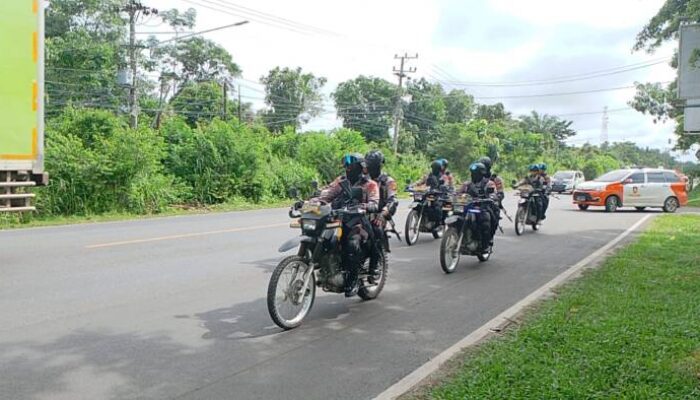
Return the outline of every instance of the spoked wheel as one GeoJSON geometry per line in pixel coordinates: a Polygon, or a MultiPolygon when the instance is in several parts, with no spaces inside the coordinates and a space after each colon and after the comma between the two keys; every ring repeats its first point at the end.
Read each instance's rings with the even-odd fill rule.
{"type": "Polygon", "coordinates": [[[447,229],[442,239],[440,253],[440,263],[443,271],[448,274],[454,272],[459,262],[460,257],[460,253],[459,249],[460,245],[459,240],[459,232],[453,227],[447,229]]]}
{"type": "Polygon", "coordinates": [[[405,231],[405,239],[408,245],[410,246],[416,243],[418,239],[419,235],[420,225],[419,227],[420,220],[419,222],[420,217],[418,212],[416,210],[412,210],[407,217],[405,231]]]}
{"type": "Polygon", "coordinates": [[[286,330],[295,328],[300,325],[311,309],[315,298],[315,277],[312,271],[308,271],[311,267],[298,256],[290,256],[281,261],[273,272],[268,289],[267,300],[268,310],[273,321],[280,327],[286,330]],[[311,273],[306,289],[304,289],[304,278],[307,273],[311,273]]]}
{"type": "MultiPolygon", "coordinates": [[[[371,300],[376,299],[383,289],[388,275],[388,262],[384,251],[381,251],[381,256],[378,262],[378,274],[373,276],[369,275],[366,278],[362,279],[361,286],[358,291],[358,296],[364,300],[371,300]]],[[[369,263],[369,258],[366,262],[369,263]]]]}
{"type": "Polygon", "coordinates": [[[525,220],[527,216],[527,213],[525,209],[521,207],[519,207],[515,217],[515,231],[518,236],[522,235],[524,232],[525,220]]]}

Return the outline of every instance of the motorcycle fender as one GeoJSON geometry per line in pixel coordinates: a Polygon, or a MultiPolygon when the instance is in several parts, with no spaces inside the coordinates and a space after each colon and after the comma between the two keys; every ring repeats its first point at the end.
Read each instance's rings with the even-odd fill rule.
{"type": "Polygon", "coordinates": [[[303,242],[311,243],[315,240],[307,235],[303,235],[291,239],[286,242],[280,246],[278,250],[281,254],[299,246],[299,244],[303,242]]]}

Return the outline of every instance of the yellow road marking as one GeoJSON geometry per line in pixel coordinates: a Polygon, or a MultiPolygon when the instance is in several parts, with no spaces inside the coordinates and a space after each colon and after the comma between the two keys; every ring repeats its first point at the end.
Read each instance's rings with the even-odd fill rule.
{"type": "Polygon", "coordinates": [[[145,243],[161,241],[181,239],[197,237],[219,234],[240,232],[274,228],[289,226],[288,222],[283,224],[278,224],[262,225],[249,227],[228,229],[193,233],[149,238],[147,238],[114,242],[90,245],[89,245],[84,248],[91,249],[113,247],[128,245],[145,243]]]}

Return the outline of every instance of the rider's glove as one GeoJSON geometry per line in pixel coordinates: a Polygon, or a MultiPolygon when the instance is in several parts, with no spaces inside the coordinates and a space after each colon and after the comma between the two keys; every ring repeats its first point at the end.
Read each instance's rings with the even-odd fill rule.
{"type": "Polygon", "coordinates": [[[379,211],[378,206],[376,203],[368,203],[366,206],[366,211],[369,213],[376,213],[379,211]]]}

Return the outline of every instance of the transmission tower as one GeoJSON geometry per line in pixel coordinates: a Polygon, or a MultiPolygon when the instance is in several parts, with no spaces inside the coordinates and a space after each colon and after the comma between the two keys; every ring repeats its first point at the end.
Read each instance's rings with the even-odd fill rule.
{"type": "Polygon", "coordinates": [[[602,122],[601,133],[600,142],[601,140],[601,145],[608,142],[609,139],[608,134],[608,122],[609,124],[608,108],[609,107],[605,106],[603,111],[602,122]]]}

